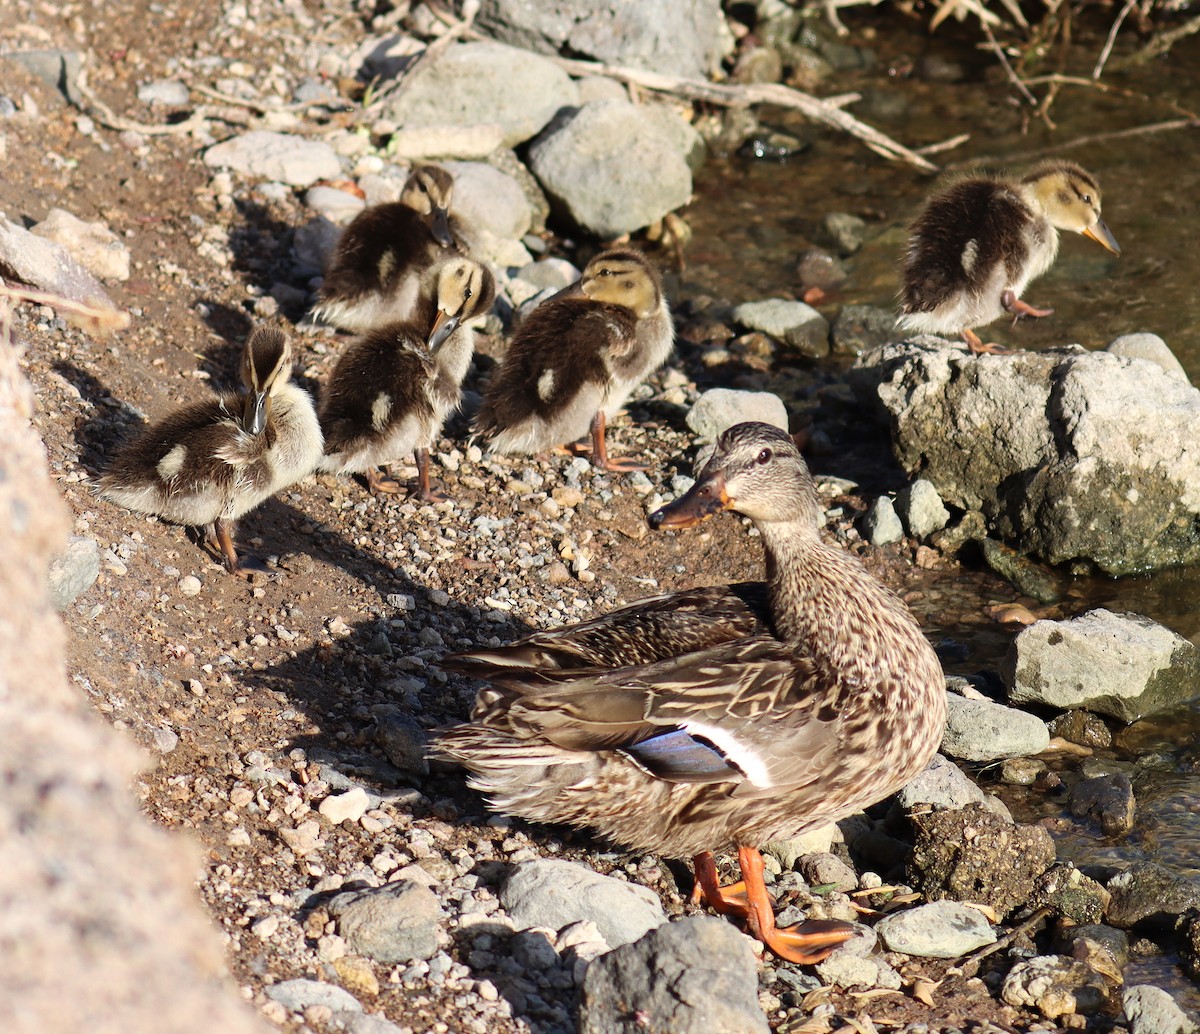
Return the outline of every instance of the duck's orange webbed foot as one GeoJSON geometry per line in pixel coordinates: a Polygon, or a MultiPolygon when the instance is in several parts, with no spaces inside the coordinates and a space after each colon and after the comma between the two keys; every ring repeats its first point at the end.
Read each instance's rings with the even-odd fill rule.
{"type": "Polygon", "coordinates": [[[996,343],[984,343],[970,328],[963,328],[962,336],[966,343],[971,354],[978,355],[984,354],[1005,355],[1015,354],[1015,350],[996,343]]]}
{"type": "Polygon", "coordinates": [[[1012,290],[1007,290],[1002,295],[1001,302],[1006,311],[1013,313],[1015,320],[1022,317],[1041,318],[1047,317],[1053,314],[1054,309],[1038,309],[1021,300],[1012,290]]]}
{"type": "Polygon", "coordinates": [[[756,848],[741,846],[738,853],[748,904],[747,924],[750,933],[759,939],[776,955],[788,961],[804,965],[816,963],[828,956],[837,946],[852,937],[855,929],[851,923],[834,920],[810,920],[785,928],[776,928],[772,901],[763,880],[763,862],[761,854],[756,848]]]}
{"type": "Polygon", "coordinates": [[[722,887],[719,882],[714,856],[711,852],[705,851],[693,857],[695,881],[691,897],[692,904],[706,904],[719,914],[730,915],[743,919],[747,917],[749,908],[744,880],[722,887]]]}

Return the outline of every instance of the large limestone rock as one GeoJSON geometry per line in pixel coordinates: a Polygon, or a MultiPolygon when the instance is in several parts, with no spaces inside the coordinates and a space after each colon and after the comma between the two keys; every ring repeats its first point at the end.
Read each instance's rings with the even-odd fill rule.
{"type": "Polygon", "coordinates": [[[723,56],[732,49],[732,39],[725,25],[720,0],[557,0],[553,3],[538,3],[527,0],[483,0],[475,25],[499,40],[527,49],[637,67],[664,74],[703,78],[717,69],[723,56]]]}
{"type": "MultiPolygon", "coordinates": [[[[426,67],[417,69],[385,113],[406,132],[427,128],[441,130],[458,127],[470,134],[488,134],[489,151],[497,146],[512,147],[535,136],[561,107],[577,103],[577,88],[567,74],[544,57],[487,40],[453,45],[426,67]]],[[[455,148],[455,157],[466,157],[459,148],[455,148]]]]}
{"type": "Polygon", "coordinates": [[[635,105],[623,100],[598,100],[587,104],[551,125],[529,148],[530,167],[553,204],[575,224],[601,238],[613,238],[642,228],[690,201],[693,183],[687,157],[693,132],[680,118],[665,109],[635,105]]]}
{"type": "Polygon", "coordinates": [[[930,480],[944,499],[966,510],[982,509],[994,531],[1052,563],[1086,558],[1111,575],[1121,575],[1200,560],[1200,452],[1193,445],[1200,435],[1200,392],[1154,362],[1072,347],[1041,353],[973,357],[960,346],[936,338],[924,337],[885,346],[861,358],[852,374],[857,391],[881,403],[891,419],[895,452],[905,469],[930,480]]]}

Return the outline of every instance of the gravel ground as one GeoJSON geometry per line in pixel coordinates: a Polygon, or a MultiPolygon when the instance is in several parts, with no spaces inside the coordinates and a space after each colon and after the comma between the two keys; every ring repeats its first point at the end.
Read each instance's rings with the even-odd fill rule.
{"type": "MultiPolygon", "coordinates": [[[[244,996],[284,1030],[338,1029],[328,1003],[289,1005],[267,994],[269,986],[301,977],[338,983],[403,1030],[489,1032],[574,1030],[577,991],[567,964],[536,965],[504,936],[496,890],[507,865],[537,857],[566,857],[651,888],[671,915],[694,911],[679,869],[656,858],[631,858],[575,834],[491,818],[453,771],[426,772],[420,749],[426,730],[465,715],[476,687],[436,668],[442,653],[589,616],[656,590],[759,575],[760,550],[742,522],[729,517],[681,535],[649,533],[645,513],[678,492],[694,452],[682,415],[711,375],[685,331],[677,358],[639,393],[611,438],[612,451],[646,456],[650,475],[598,475],[584,459],[489,461],[465,445],[462,420],[449,426],[435,462],[453,501],[433,506],[370,496],[358,481],[315,476],[268,503],[241,524],[240,543],[266,560],[271,573],[249,584],[229,577],[178,529],[99,502],[88,486],[138,413],[151,417],[235,380],[240,344],[255,319],[292,327],[304,305],[280,305],[269,289],[288,280],[290,231],[307,217],[294,201],[216,191],[189,135],[120,133],[99,127],[34,76],[6,66],[3,89],[23,110],[0,124],[6,156],[5,211],[11,219],[39,220],[56,205],[113,229],[133,253],[133,276],[110,291],[134,316],[130,330],[103,342],[87,338],[45,309],[22,307],[15,326],[41,407],[35,420],[79,534],[98,540],[101,576],[67,611],[70,675],[82,694],[153,758],[134,786],[146,813],[165,827],[186,831],[204,846],[198,890],[225,939],[229,967],[244,996]],[[381,965],[350,954],[329,909],[330,893],[349,883],[378,887],[403,870],[432,882],[445,915],[438,951],[427,961],[381,965]]],[[[225,73],[288,93],[312,41],[355,41],[362,31],[363,11],[339,0],[309,6],[272,0],[242,6],[15,2],[17,20],[1,36],[6,45],[89,51],[89,85],[113,110],[148,124],[165,120],[135,97],[138,83],[178,75],[204,83],[225,73]]],[[[904,995],[881,1002],[809,987],[769,961],[760,968],[760,998],[775,1029],[833,1030],[832,1014],[982,1030],[986,1019],[1028,1030],[1031,1015],[992,1002],[979,982],[950,976],[931,1007],[904,995]],[[801,1026],[825,1002],[825,1025],[801,1026]]],[[[1014,594],[990,579],[952,584],[954,564],[903,545],[882,552],[863,546],[852,526],[865,500],[827,483],[830,530],[939,625],[976,623],[977,594],[1010,601],[1014,594]]],[[[809,377],[789,398],[821,419],[839,458],[818,457],[817,469],[863,477],[863,463],[889,464],[880,432],[858,430],[833,372],[809,377]]],[[[317,380],[333,361],[334,339],[317,334],[297,336],[302,377],[317,380]]],[[[946,965],[928,962],[905,978],[939,980],[946,965]]],[[[742,384],[762,384],[762,361],[746,364],[742,384]]],[[[231,107],[227,119],[248,121],[251,111],[231,107]]]]}

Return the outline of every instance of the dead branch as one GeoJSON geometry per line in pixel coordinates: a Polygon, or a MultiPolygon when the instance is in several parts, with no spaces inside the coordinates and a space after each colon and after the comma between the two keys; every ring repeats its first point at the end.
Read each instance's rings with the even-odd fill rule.
{"type": "Polygon", "coordinates": [[[724,84],[672,76],[631,68],[566,58],[550,58],[569,72],[577,76],[598,75],[651,90],[726,107],[746,107],[768,104],[799,111],[812,121],[828,125],[855,137],[871,150],[890,160],[900,160],[928,172],[938,172],[937,167],[919,154],[834,106],[801,91],[779,84],[724,84]]]}
{"type": "Polygon", "coordinates": [[[1111,26],[1107,39],[1092,73],[1092,78],[1098,80],[1114,46],[1116,37],[1123,22],[1136,4],[1137,0],[1127,0],[1111,26]]]}
{"type": "Polygon", "coordinates": [[[990,164],[1010,166],[1022,164],[1069,150],[1098,143],[1134,137],[1147,134],[1185,129],[1200,129],[1200,118],[1191,117],[1167,121],[1103,133],[1086,135],[1045,148],[1027,152],[997,156],[985,156],[972,159],[963,166],[971,167],[990,164]]]}
{"type": "Polygon", "coordinates": [[[96,337],[103,337],[113,332],[126,329],[130,323],[130,314],[123,310],[71,299],[23,285],[0,280],[0,336],[7,337],[10,326],[10,303],[30,302],[35,304],[48,306],[58,311],[69,321],[96,337]]]}
{"type": "Polygon", "coordinates": [[[1135,53],[1113,63],[1113,69],[1118,71],[1144,63],[1167,52],[1179,40],[1200,31],[1200,15],[1196,15],[1177,27],[1155,35],[1145,47],[1135,53]]]}

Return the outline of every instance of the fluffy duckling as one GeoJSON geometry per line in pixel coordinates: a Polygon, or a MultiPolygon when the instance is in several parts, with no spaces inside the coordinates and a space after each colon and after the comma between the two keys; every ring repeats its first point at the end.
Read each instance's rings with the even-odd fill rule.
{"type": "Polygon", "coordinates": [[[349,332],[364,333],[387,322],[410,319],[416,306],[421,275],[432,264],[449,255],[463,252],[458,224],[448,212],[453,196],[454,183],[452,175],[438,166],[417,166],[408,178],[398,201],[366,207],[346,228],[334,249],[312,316],[349,332]]]}
{"type": "Polygon", "coordinates": [[[429,479],[429,449],[448,416],[461,402],[461,386],[474,350],[474,331],[464,324],[490,310],[495,297],[494,278],[484,266],[462,256],[451,258],[426,272],[414,319],[382,325],[349,344],[338,360],[321,395],[319,411],[326,447],[319,469],[332,472],[365,472],[371,490],[393,494],[401,489],[393,479],[381,476],[377,466],[414,454],[419,468],[419,497],[427,501],[446,498],[441,492],[431,489],[429,479]]]}
{"type": "Polygon", "coordinates": [[[972,177],[956,181],[931,195],[913,226],[902,274],[900,325],[907,331],[961,335],[973,353],[1009,351],[998,345],[984,345],[973,330],[1005,315],[1045,317],[1054,310],[1034,308],[1019,297],[1026,285],[1049,269],[1059,251],[1059,230],[1070,230],[1092,239],[1116,255],[1121,249],[1101,217],[1101,192],[1093,176],[1074,163],[1054,159],[1041,164],[1022,177],[972,177]]]}
{"type": "Polygon", "coordinates": [[[505,355],[488,382],[474,429],[495,453],[536,453],[576,440],[591,432],[593,463],[603,469],[622,471],[644,469],[635,459],[608,457],[605,438],[606,421],[621,409],[633,390],[664,362],[673,348],[674,327],[658,274],[638,250],[623,248],[604,252],[589,262],[579,283],[542,303],[519,325],[505,355]]]}
{"type": "Polygon", "coordinates": [[[698,622],[691,610],[698,600],[683,594],[625,608],[599,643],[595,621],[524,640],[512,650],[469,655],[463,667],[491,682],[478,695],[470,722],[440,732],[433,753],[466,767],[471,785],[487,794],[491,808],[530,819],[593,829],[631,850],[692,859],[702,896],[717,911],[745,918],[750,931],[784,959],[815,962],[850,934],[848,924],[832,922],[777,929],[764,879],[760,845],[797,836],[883,800],[924,769],[941,741],[945,722],[945,679],[936,655],[905,605],[846,551],[822,541],[816,488],[794,441],[784,432],[762,423],[742,423],[725,432],[692,489],[649,519],[656,528],[689,528],[725,509],[751,517],[764,543],[771,630],[761,628],[756,597],[733,602],[728,591],[716,590],[721,612],[698,622]],[[712,849],[735,844],[744,882],[741,895],[719,886],[712,849]],[[663,623],[663,610],[680,605],[679,619],[663,623]],[[604,662],[614,646],[624,643],[623,659],[604,662]],[[574,660],[590,656],[594,666],[577,666],[574,660]]]}
{"type": "Polygon", "coordinates": [[[257,327],[244,346],[241,373],[247,392],[244,397],[232,394],[187,405],[148,428],[120,451],[98,484],[102,497],[136,512],[156,515],[184,525],[208,527],[207,540],[219,548],[229,573],[245,574],[232,541],[235,521],[269,497],[313,471],[322,454],[322,435],[310,394],[290,381],[293,365],[292,349],[286,335],[274,328],[257,327]]]}

